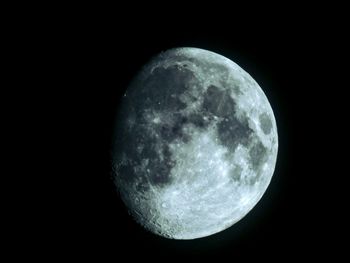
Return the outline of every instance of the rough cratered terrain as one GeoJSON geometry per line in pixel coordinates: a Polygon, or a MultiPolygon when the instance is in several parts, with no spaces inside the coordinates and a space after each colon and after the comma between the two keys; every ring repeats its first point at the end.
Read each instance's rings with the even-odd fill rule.
{"type": "Polygon", "coordinates": [[[215,53],[195,48],[181,48],[170,50],[154,58],[133,81],[124,96],[116,124],[113,163],[116,184],[125,203],[136,220],[150,231],[169,238],[190,239],[206,236],[227,228],[243,217],[259,200],[269,184],[275,166],[277,151],[277,130],[272,110],[264,94],[256,82],[235,63],[215,53]]]}

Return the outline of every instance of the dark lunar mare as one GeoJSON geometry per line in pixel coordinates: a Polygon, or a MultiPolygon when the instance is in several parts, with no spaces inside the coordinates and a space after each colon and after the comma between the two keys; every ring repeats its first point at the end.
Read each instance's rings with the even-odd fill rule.
{"type": "MultiPolygon", "coordinates": [[[[240,101],[235,98],[246,98],[251,89],[259,88],[254,81],[243,71],[219,57],[189,49],[189,53],[180,49],[162,53],[145,66],[130,85],[120,105],[114,133],[113,166],[115,174],[115,181],[122,199],[129,209],[129,213],[143,226],[153,232],[166,237],[178,239],[188,239],[202,237],[202,233],[214,233],[227,227],[221,224],[231,216],[235,223],[239,212],[240,218],[248,212],[250,206],[243,206],[235,197],[229,205],[227,191],[235,192],[241,186],[246,187],[248,183],[257,185],[246,190],[256,194],[264,192],[267,180],[258,181],[259,176],[269,176],[270,168],[264,172],[264,164],[270,165],[274,160],[268,159],[270,152],[275,155],[275,149],[266,148],[262,142],[267,140],[267,145],[271,145],[269,141],[275,135],[273,114],[268,112],[261,114],[258,119],[260,126],[245,109],[241,109],[240,101]],[[199,154],[191,147],[195,140],[194,136],[206,135],[210,131],[209,146],[213,143],[213,148],[209,150],[209,157],[215,154],[216,146],[219,152],[224,148],[225,155],[218,158],[229,167],[224,182],[231,179],[231,184],[221,184],[221,175],[217,181],[218,191],[213,195],[203,196],[204,205],[210,206],[212,211],[217,217],[213,218],[207,215],[205,210],[197,210],[196,196],[189,199],[187,205],[181,207],[173,206],[166,187],[173,184],[177,187],[182,186],[170,176],[174,170],[184,172],[180,176],[186,176],[187,162],[184,168],[178,156],[184,149],[184,155],[199,154]],[[244,146],[243,163],[234,159],[239,145],[244,146]],[[256,174],[255,178],[246,175],[247,164],[256,174]],[[185,147],[179,151],[172,146],[185,147]],[[222,199],[226,199],[222,206],[220,204],[222,199]],[[206,85],[207,82],[215,85],[206,85]]],[[[209,176],[209,180],[222,168],[219,163],[208,163],[209,168],[219,169],[212,174],[198,174],[198,176],[209,176]]],[[[185,187],[185,196],[191,189],[191,183],[196,183],[197,178],[188,178],[189,189],[185,187]]],[[[264,111],[268,105],[264,105],[256,111],[264,111]]],[[[194,163],[192,168],[196,169],[199,163],[194,163]]],[[[206,189],[200,189],[197,195],[206,189]]],[[[203,158],[208,158],[206,152],[203,158]]]]}
{"type": "MultiPolygon", "coordinates": [[[[118,116],[116,131],[114,158],[117,169],[118,179],[125,183],[134,185],[139,192],[147,191],[150,183],[161,187],[171,183],[170,171],[176,164],[172,157],[169,144],[177,140],[184,142],[190,141],[191,135],[183,132],[183,126],[191,124],[200,130],[205,130],[216,117],[218,117],[217,132],[220,144],[233,153],[238,145],[248,146],[255,135],[249,126],[247,115],[240,119],[236,118],[237,105],[230,95],[228,89],[211,85],[206,89],[200,109],[194,113],[183,113],[188,105],[180,100],[180,95],[185,93],[193,85],[201,86],[193,72],[186,66],[173,65],[166,68],[160,67],[154,68],[151,74],[144,72],[135,79],[128,89],[126,95],[123,99],[118,116]],[[145,112],[168,113],[168,120],[162,120],[158,124],[152,123],[145,116],[145,112]]],[[[252,168],[257,171],[265,159],[266,151],[265,147],[259,142],[250,149],[249,154],[252,164],[252,168]]],[[[268,120],[262,116],[259,120],[265,123],[264,130],[268,131],[268,120]]],[[[233,177],[238,179],[240,172],[235,170],[233,177]]],[[[223,70],[228,71],[225,67],[220,66],[223,70]]],[[[198,98],[191,98],[194,102],[198,98]]],[[[199,64],[198,60],[193,62],[199,64]]],[[[209,65],[202,65],[203,68],[209,65]]]]}
{"type": "Polygon", "coordinates": [[[267,155],[267,148],[263,145],[261,141],[258,141],[250,148],[249,153],[249,154],[251,161],[252,168],[256,171],[258,171],[262,164],[266,161],[267,155]]]}
{"type": "MultiPolygon", "coordinates": [[[[266,161],[267,155],[267,149],[261,142],[254,132],[249,126],[248,120],[248,116],[244,116],[241,120],[236,117],[236,103],[229,94],[228,89],[221,89],[211,84],[207,89],[204,95],[204,99],[202,107],[204,112],[208,115],[213,115],[221,118],[217,125],[217,132],[220,144],[228,149],[232,154],[240,143],[241,145],[246,147],[250,147],[249,151],[249,155],[251,162],[252,169],[258,174],[253,180],[254,181],[259,178],[261,173],[260,171],[262,164],[266,161]],[[257,143],[252,144],[255,140],[257,143]]],[[[271,122],[268,116],[263,115],[260,119],[260,121],[264,122],[264,128],[265,132],[270,132],[271,126],[271,122]]],[[[231,171],[232,178],[239,181],[241,170],[237,168],[231,171]]]]}
{"type": "Polygon", "coordinates": [[[247,117],[244,117],[242,122],[235,116],[236,112],[236,104],[232,98],[229,94],[228,90],[223,89],[223,90],[213,85],[208,87],[206,92],[204,96],[203,106],[203,110],[208,114],[220,117],[220,120],[217,125],[217,131],[219,139],[221,144],[226,147],[233,153],[239,143],[245,146],[249,145],[250,140],[249,139],[253,131],[249,126],[247,117]]]}
{"type": "Polygon", "coordinates": [[[267,113],[262,113],[259,117],[260,124],[261,128],[266,135],[271,133],[272,128],[272,123],[271,119],[268,115],[267,113]]]}
{"type": "Polygon", "coordinates": [[[170,171],[176,164],[171,155],[169,144],[177,139],[187,143],[190,139],[190,135],[182,133],[182,127],[187,124],[192,122],[196,123],[198,116],[185,116],[178,111],[185,109],[187,105],[178,98],[189,88],[192,83],[197,81],[192,71],[184,67],[175,65],[167,68],[158,67],[153,70],[152,74],[146,75],[141,74],[131,85],[128,89],[126,95],[123,99],[119,112],[116,130],[114,163],[117,170],[118,180],[128,184],[134,184],[139,191],[147,191],[150,183],[154,185],[162,186],[171,183],[170,171]],[[172,121],[163,121],[158,124],[149,123],[144,113],[148,111],[151,112],[170,113],[169,119],[172,121]],[[163,158],[161,161],[159,150],[163,158]],[[149,162],[145,162],[148,158],[149,162]],[[143,170],[139,170],[142,166],[143,170]]]}

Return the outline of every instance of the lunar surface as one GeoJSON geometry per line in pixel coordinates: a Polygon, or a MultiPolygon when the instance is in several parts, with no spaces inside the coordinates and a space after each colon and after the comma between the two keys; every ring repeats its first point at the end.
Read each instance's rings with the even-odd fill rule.
{"type": "Polygon", "coordinates": [[[175,48],[162,53],[151,60],[134,79],[125,93],[117,116],[113,149],[113,170],[114,180],[121,197],[134,219],[148,230],[163,237],[175,239],[193,239],[208,236],[228,228],[241,219],[256,205],[269,185],[275,167],[278,145],[277,127],[272,109],[263,91],[250,75],[232,61],[216,53],[196,48],[175,48]]]}

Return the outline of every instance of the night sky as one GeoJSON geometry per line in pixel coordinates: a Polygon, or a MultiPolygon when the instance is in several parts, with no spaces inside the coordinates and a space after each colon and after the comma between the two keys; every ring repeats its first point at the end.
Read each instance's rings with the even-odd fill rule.
{"type": "Polygon", "coordinates": [[[336,138],[327,130],[338,123],[327,109],[334,100],[336,86],[328,76],[337,70],[338,64],[330,63],[333,57],[324,41],[337,38],[322,22],[316,25],[305,19],[292,23],[282,15],[270,22],[263,23],[259,20],[252,23],[230,17],[217,19],[205,17],[201,23],[188,20],[153,16],[146,16],[135,20],[131,14],[125,18],[116,14],[116,19],[101,18],[87,23],[81,20],[63,26],[59,24],[50,29],[55,33],[46,39],[44,47],[49,60],[58,61],[50,78],[55,87],[46,103],[55,105],[55,113],[46,116],[50,119],[55,118],[58,146],[55,150],[58,159],[52,177],[57,178],[48,191],[58,188],[51,201],[44,200],[44,206],[49,208],[48,218],[53,220],[44,222],[43,240],[53,240],[44,246],[54,254],[71,254],[88,258],[92,254],[111,259],[127,257],[145,260],[159,260],[166,261],[174,257],[199,256],[202,260],[212,256],[217,259],[241,260],[258,259],[298,260],[305,254],[312,256],[318,251],[325,251],[332,231],[326,223],[336,209],[328,197],[333,195],[333,189],[326,180],[331,179],[326,164],[329,160],[326,148],[336,138]],[[120,99],[132,78],[149,59],[160,52],[175,47],[197,47],[216,52],[234,61],[256,80],[265,93],[274,111],[279,135],[279,150],[275,172],[269,187],[257,206],[240,221],[225,231],[205,238],[187,241],[168,240],[148,232],[132,220],[115,190],[111,177],[110,154],[113,123],[120,99]],[[333,67],[325,69],[325,61],[333,67]]]}

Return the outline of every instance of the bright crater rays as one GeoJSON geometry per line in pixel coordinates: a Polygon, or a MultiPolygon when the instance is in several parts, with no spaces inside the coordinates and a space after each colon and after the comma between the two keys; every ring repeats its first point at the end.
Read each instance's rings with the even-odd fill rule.
{"type": "Polygon", "coordinates": [[[259,200],[265,191],[271,179],[275,165],[277,153],[277,129],[272,110],[264,94],[256,82],[235,63],[215,53],[195,48],[183,48],[168,51],[151,61],[129,87],[123,101],[116,127],[115,145],[113,158],[116,184],[123,200],[136,220],[148,230],[168,238],[183,239],[192,239],[207,236],[224,230],[245,216],[259,200]]]}

